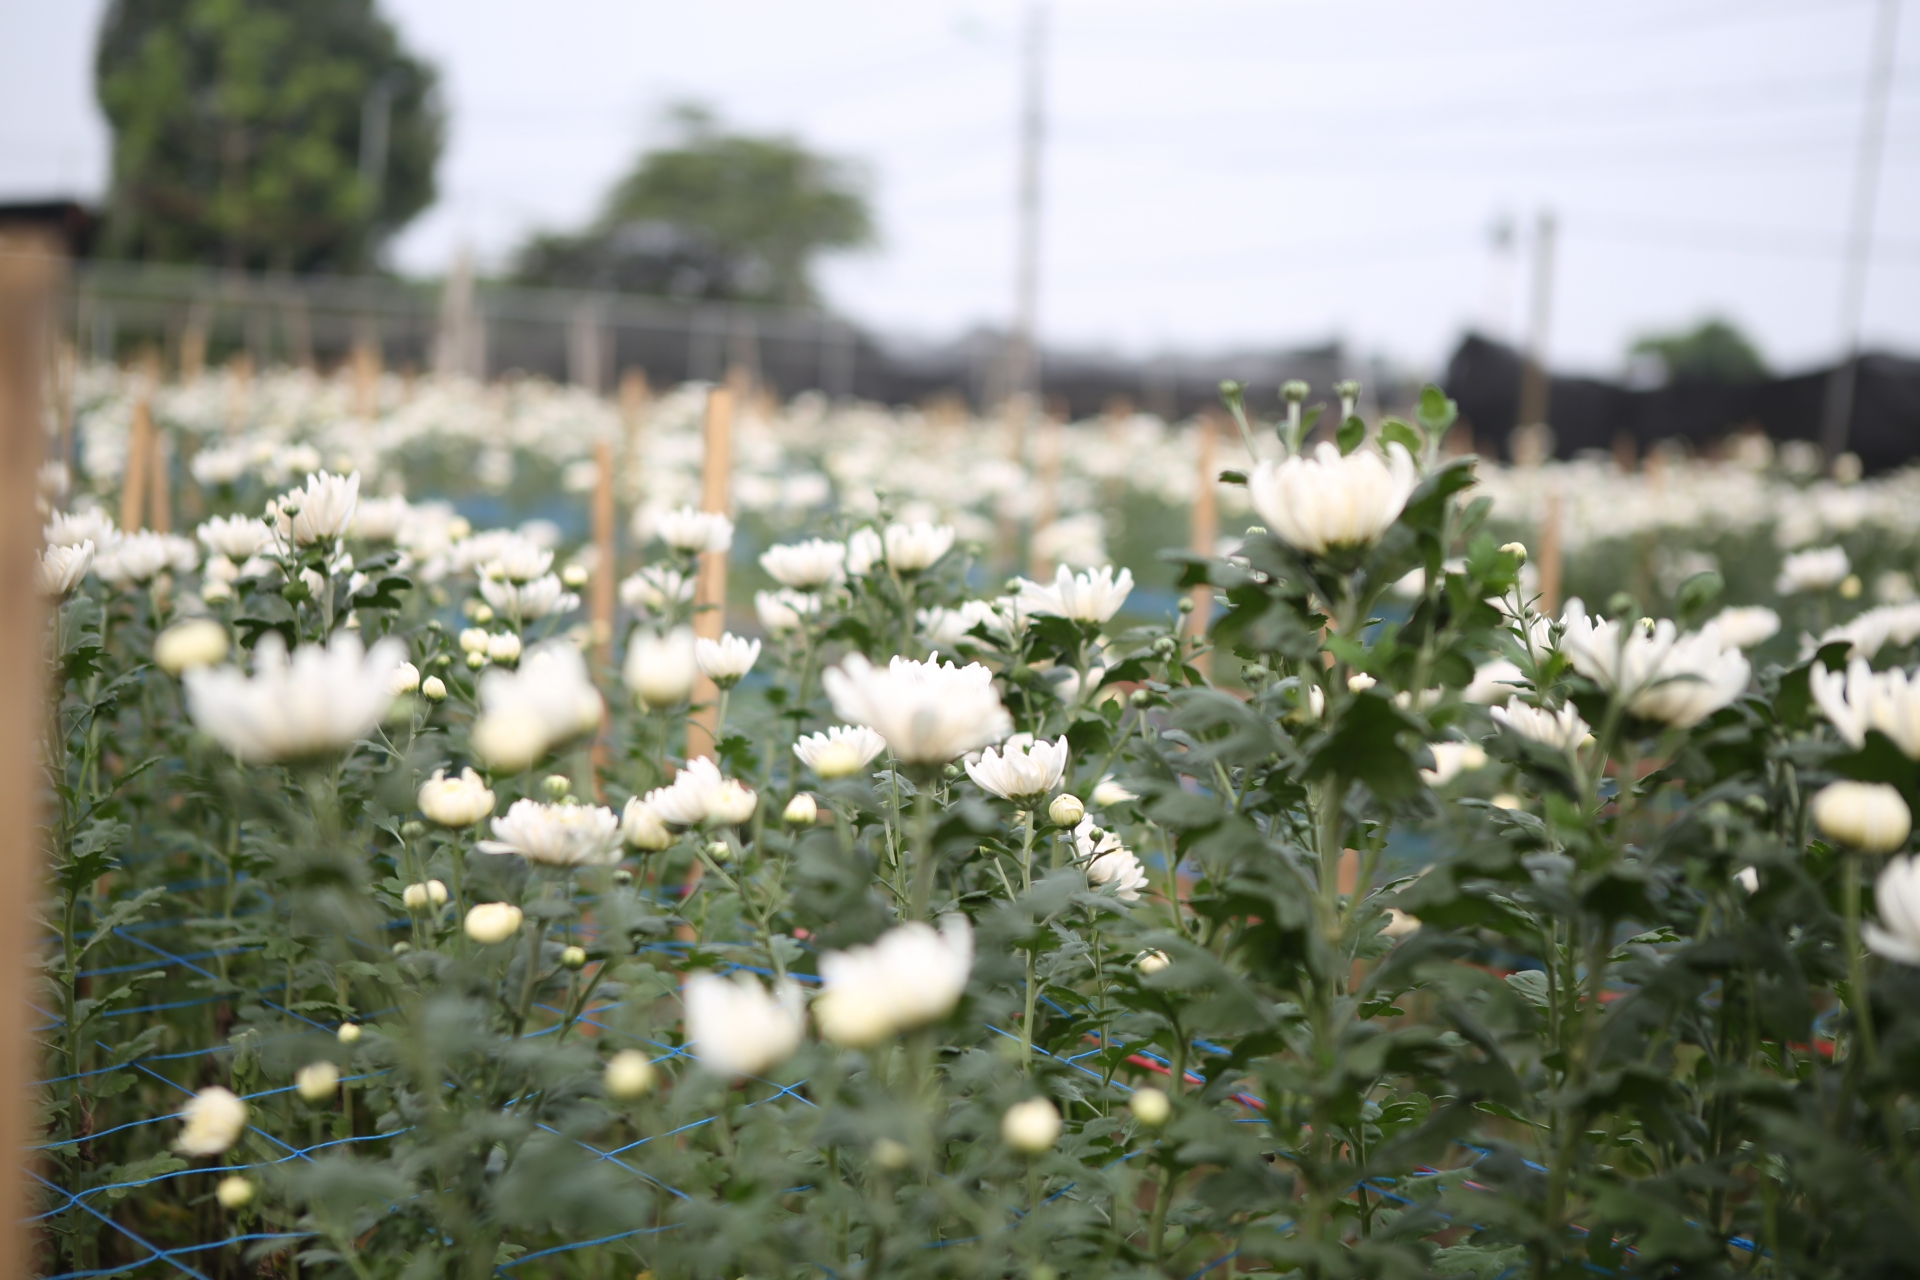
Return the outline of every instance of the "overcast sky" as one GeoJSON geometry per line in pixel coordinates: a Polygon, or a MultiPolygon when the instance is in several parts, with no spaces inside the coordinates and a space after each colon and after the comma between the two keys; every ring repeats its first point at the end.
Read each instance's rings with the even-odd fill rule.
{"type": "MultiPolygon", "coordinates": [[[[1577,5],[1520,0],[1054,0],[1050,8],[1041,332],[1049,342],[1143,351],[1343,341],[1430,369],[1470,324],[1516,331],[1527,287],[1526,244],[1539,209],[1555,209],[1561,228],[1550,346],[1556,364],[1613,372],[1632,334],[1722,313],[1748,329],[1774,364],[1791,369],[1828,358],[1838,342],[1841,266],[1876,0],[1623,0],[1577,5]],[[1489,230],[1506,219],[1522,232],[1504,270],[1489,230]]],[[[833,305],[875,326],[937,338],[1006,318],[1011,306],[1020,4],[882,0],[715,0],[675,5],[616,0],[381,0],[410,46],[440,66],[451,123],[438,203],[395,246],[403,269],[437,272],[463,242],[496,263],[532,228],[565,228],[588,217],[676,100],[701,99],[744,128],[786,132],[865,166],[883,243],[826,269],[833,305]]],[[[103,0],[62,0],[0,9],[0,197],[104,191],[108,139],[91,94],[91,47],[103,0]]],[[[1865,324],[1870,343],[1920,354],[1920,6],[1903,13],[1865,324]]]]}

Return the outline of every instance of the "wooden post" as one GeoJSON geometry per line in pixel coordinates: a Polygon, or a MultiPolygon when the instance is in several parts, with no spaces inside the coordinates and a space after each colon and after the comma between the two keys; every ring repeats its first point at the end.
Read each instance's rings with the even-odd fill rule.
{"type": "MultiPolygon", "coordinates": [[[[1200,414],[1195,426],[1197,466],[1195,499],[1190,516],[1190,550],[1196,554],[1211,557],[1215,554],[1218,535],[1218,527],[1215,461],[1215,412],[1209,408],[1200,414]]],[[[1188,636],[1197,641],[1204,638],[1213,609],[1213,588],[1204,584],[1191,589],[1193,609],[1187,623],[1188,636]]],[[[1210,669],[1209,655],[1201,655],[1194,663],[1205,675],[1210,669]]]]}
{"type": "Polygon", "coordinates": [[[168,437],[150,424],[148,450],[150,488],[147,497],[147,521],[150,528],[159,533],[171,533],[171,506],[168,437]]]}
{"type": "Polygon", "coordinates": [[[148,403],[150,388],[143,382],[134,402],[124,463],[119,518],[119,524],[122,531],[131,532],[143,526],[144,496],[149,483],[151,464],[149,457],[153,450],[153,431],[148,403]]]}
{"type": "Polygon", "coordinates": [[[1563,566],[1561,544],[1561,502],[1558,494],[1549,494],[1546,498],[1533,556],[1539,575],[1539,613],[1550,616],[1558,614],[1561,600],[1563,566]]]}
{"type": "MultiPolygon", "coordinates": [[[[730,462],[734,396],[729,386],[715,386],[709,393],[704,422],[704,451],[701,510],[708,512],[728,514],[730,462]]],[[[694,630],[697,637],[717,640],[724,630],[727,562],[727,552],[706,552],[701,555],[696,589],[694,630]]],[[[697,679],[692,700],[701,707],[689,718],[687,757],[714,755],[718,708],[718,690],[703,674],[697,679]]]]}
{"type": "Polygon", "coordinates": [[[641,465],[645,413],[650,393],[646,372],[639,367],[629,367],[622,375],[618,391],[618,402],[625,434],[622,459],[623,470],[641,465]]]}
{"type": "Polygon", "coordinates": [[[595,443],[596,482],[591,513],[591,521],[596,557],[591,583],[590,624],[596,658],[603,669],[611,666],[618,563],[617,565],[613,450],[611,441],[603,439],[595,443]]]}
{"type": "Polygon", "coordinates": [[[0,1131],[0,1271],[24,1276],[31,1272],[26,1155],[37,1109],[33,1083],[40,1075],[31,991],[42,930],[36,910],[43,891],[40,862],[43,782],[39,766],[44,670],[42,603],[35,588],[40,524],[34,495],[45,421],[41,379],[64,275],[63,246],[48,230],[0,228],[0,913],[0,1131]]]}

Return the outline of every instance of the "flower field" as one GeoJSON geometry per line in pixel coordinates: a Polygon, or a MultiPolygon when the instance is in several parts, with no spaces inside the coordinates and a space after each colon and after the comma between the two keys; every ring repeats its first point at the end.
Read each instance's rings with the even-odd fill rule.
{"type": "Polygon", "coordinates": [[[1905,1275],[1920,1247],[1920,865],[1908,856],[1919,787],[1920,479],[1820,480],[1803,457],[1742,438],[1720,459],[1507,467],[1445,452],[1455,409],[1431,387],[1405,421],[1303,412],[1172,426],[1146,416],[1034,427],[801,398],[787,405],[690,386],[626,404],[543,385],[219,374],[179,387],[92,367],[72,380],[74,468],[46,471],[47,855],[37,1222],[43,1276],[536,1277],[1905,1275]]]}

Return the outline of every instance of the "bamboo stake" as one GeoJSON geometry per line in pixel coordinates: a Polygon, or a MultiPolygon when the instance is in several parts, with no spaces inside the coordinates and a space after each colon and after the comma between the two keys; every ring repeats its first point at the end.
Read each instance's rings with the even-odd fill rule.
{"type": "Polygon", "coordinates": [[[1539,573],[1539,612],[1549,616],[1557,615],[1561,601],[1563,562],[1561,543],[1561,502],[1558,494],[1549,494],[1546,499],[1533,558],[1539,573]]]}
{"type": "Polygon", "coordinates": [[[123,531],[130,532],[143,527],[144,508],[143,502],[151,468],[149,457],[153,448],[153,431],[148,402],[149,389],[143,385],[133,407],[123,471],[119,523],[123,531]]]}
{"type": "Polygon", "coordinates": [[[160,533],[171,533],[171,506],[168,437],[158,429],[150,429],[148,454],[149,462],[148,524],[153,530],[160,533]]]}
{"type": "Polygon", "coordinates": [[[64,287],[63,250],[57,238],[44,232],[0,230],[0,905],[0,943],[6,950],[0,961],[0,1271],[23,1276],[32,1271],[25,1150],[34,1127],[35,1095],[30,1082],[40,1075],[30,991],[41,927],[35,917],[41,894],[41,781],[38,765],[44,670],[42,603],[35,588],[40,524],[34,496],[45,431],[41,379],[58,296],[64,287]]]}
{"type": "MultiPolygon", "coordinates": [[[[1211,409],[1200,414],[1195,427],[1197,465],[1196,494],[1190,517],[1190,548],[1195,554],[1212,557],[1215,553],[1218,536],[1218,525],[1215,462],[1215,416],[1211,409]]],[[[1202,584],[1191,589],[1192,610],[1187,623],[1188,637],[1197,642],[1204,638],[1210,620],[1214,602],[1212,586],[1202,584]]],[[[1204,674],[1210,674],[1210,655],[1203,654],[1194,660],[1194,665],[1204,674]]]]}
{"type": "Polygon", "coordinates": [[[590,625],[597,661],[603,669],[611,666],[617,576],[613,443],[603,439],[595,444],[596,480],[591,515],[596,562],[593,568],[590,602],[590,625]]]}
{"type": "MultiPolygon", "coordinates": [[[[709,393],[704,423],[704,456],[702,478],[702,511],[727,514],[734,394],[728,386],[715,386],[709,393]]],[[[717,640],[724,628],[727,552],[706,552],[701,555],[696,591],[695,636],[717,640]]],[[[718,690],[704,674],[697,679],[693,699],[699,709],[689,718],[687,750],[688,758],[713,755],[717,744],[715,735],[718,724],[718,690]]]]}

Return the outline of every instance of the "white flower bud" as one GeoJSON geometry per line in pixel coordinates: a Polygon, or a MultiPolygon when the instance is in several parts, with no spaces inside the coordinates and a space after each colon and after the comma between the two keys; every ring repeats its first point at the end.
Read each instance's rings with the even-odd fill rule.
{"type": "Polygon", "coordinates": [[[466,936],[484,946],[506,941],[519,932],[524,918],[522,910],[518,907],[503,901],[477,904],[467,912],[463,925],[466,936]]]}
{"type": "Polygon", "coordinates": [[[1079,798],[1069,793],[1063,793],[1054,799],[1048,809],[1048,818],[1055,824],[1062,827],[1075,827],[1085,815],[1085,807],[1079,798]]]}
{"type": "Polygon", "coordinates": [[[495,794],[472,768],[466,768],[458,778],[446,778],[440,769],[419,789],[418,800],[422,813],[430,820],[440,825],[455,828],[470,826],[493,812],[496,804],[495,794]]]}
{"type": "Polygon", "coordinates": [[[1905,844],[1911,829],[1911,814],[1899,791],[1891,785],[1842,780],[1830,784],[1814,796],[1811,806],[1811,814],[1819,831],[1830,839],[1867,853],[1886,853],[1899,849],[1905,844]]]}
{"type": "Polygon", "coordinates": [[[482,628],[475,627],[462,630],[459,636],[459,645],[462,651],[468,654],[486,653],[491,636],[482,628]]]}
{"type": "Polygon", "coordinates": [[[888,1172],[897,1172],[907,1167],[911,1161],[911,1151],[904,1143],[889,1137],[883,1137],[875,1140],[870,1149],[870,1157],[876,1166],[888,1172]]]}
{"type": "Polygon", "coordinates": [[[420,687],[421,677],[419,670],[411,662],[403,662],[392,674],[389,685],[389,690],[396,698],[415,691],[420,687]]]}
{"type": "Polygon", "coordinates": [[[643,1096],[652,1090],[655,1084],[657,1072],[647,1055],[641,1051],[629,1049],[618,1052],[608,1060],[603,1072],[603,1087],[610,1096],[622,1099],[631,1099],[643,1096]]]}
{"type": "Polygon", "coordinates": [[[572,971],[577,971],[583,968],[587,961],[587,954],[584,949],[576,945],[571,945],[564,948],[561,953],[560,962],[563,967],[572,971]]]}
{"type": "Polygon", "coordinates": [[[627,802],[621,820],[621,834],[628,845],[640,851],[655,852],[665,849],[672,843],[673,838],[660,814],[637,795],[627,802]]]}
{"type": "Polygon", "coordinates": [[[338,1087],[340,1077],[337,1066],[332,1061],[320,1060],[303,1067],[296,1075],[295,1082],[297,1090],[302,1098],[310,1102],[320,1102],[332,1096],[338,1087]]]}
{"type": "Polygon", "coordinates": [[[225,1151],[237,1141],[244,1130],[249,1109],[246,1103],[230,1091],[220,1086],[210,1086],[197,1092],[180,1114],[186,1125],[174,1144],[177,1149],[191,1156],[217,1155],[225,1151]]]}
{"type": "Polygon", "coordinates": [[[216,1199],[223,1209],[236,1210],[248,1205],[253,1199],[255,1194],[254,1184],[246,1178],[238,1175],[231,1175],[221,1180],[216,1187],[216,1199]]]}
{"type": "Polygon", "coordinates": [[[522,644],[520,638],[512,633],[502,633],[490,636],[487,643],[485,652],[489,660],[501,664],[511,664],[518,661],[522,652],[522,644]]]}
{"type": "Polygon", "coordinates": [[[1130,1097],[1128,1104],[1130,1110],[1136,1119],[1145,1126],[1156,1128],[1164,1124],[1171,1115],[1171,1104],[1168,1095],[1160,1089],[1148,1086],[1137,1089],[1130,1097]]]}
{"type": "Polygon", "coordinates": [[[345,1022],[340,1025],[336,1033],[338,1041],[344,1045],[351,1045],[359,1041],[362,1036],[362,1029],[359,1025],[352,1022],[345,1022]]]}
{"type": "Polygon", "coordinates": [[[1020,1153],[1031,1155],[1042,1153],[1051,1148],[1060,1135],[1062,1124],[1060,1116],[1054,1104],[1046,1098],[1034,1098],[1015,1104],[1004,1113],[1001,1128],[1002,1137],[1007,1146],[1020,1153]]]}
{"type": "Polygon", "coordinates": [[[1381,935],[1391,938],[1400,938],[1418,931],[1423,925],[1418,917],[1395,908],[1386,908],[1387,921],[1380,930],[1381,935]]]}
{"type": "Polygon", "coordinates": [[[185,670],[215,666],[226,656],[229,646],[228,634],[219,623],[205,617],[180,622],[160,633],[154,641],[153,656],[155,663],[170,675],[178,675],[185,670]]]}
{"type": "Polygon", "coordinates": [[[1524,564],[1529,556],[1525,544],[1515,541],[1504,544],[1499,548],[1501,552],[1514,555],[1520,563],[1524,564]]]}
{"type": "Polygon", "coordinates": [[[1172,963],[1164,951],[1152,950],[1141,953],[1136,961],[1136,966],[1142,975],[1151,976],[1167,968],[1172,963]]]}
{"type": "Polygon", "coordinates": [[[805,792],[799,792],[787,804],[782,814],[783,821],[790,826],[812,826],[818,821],[818,806],[812,796],[805,792]]]}
{"type": "Polygon", "coordinates": [[[444,681],[439,676],[428,676],[421,682],[421,692],[428,701],[437,703],[445,700],[448,694],[444,681]]]}
{"type": "Polygon", "coordinates": [[[562,571],[561,576],[563,584],[569,588],[578,589],[587,585],[590,577],[589,572],[585,566],[576,563],[567,565],[562,571]]]}

